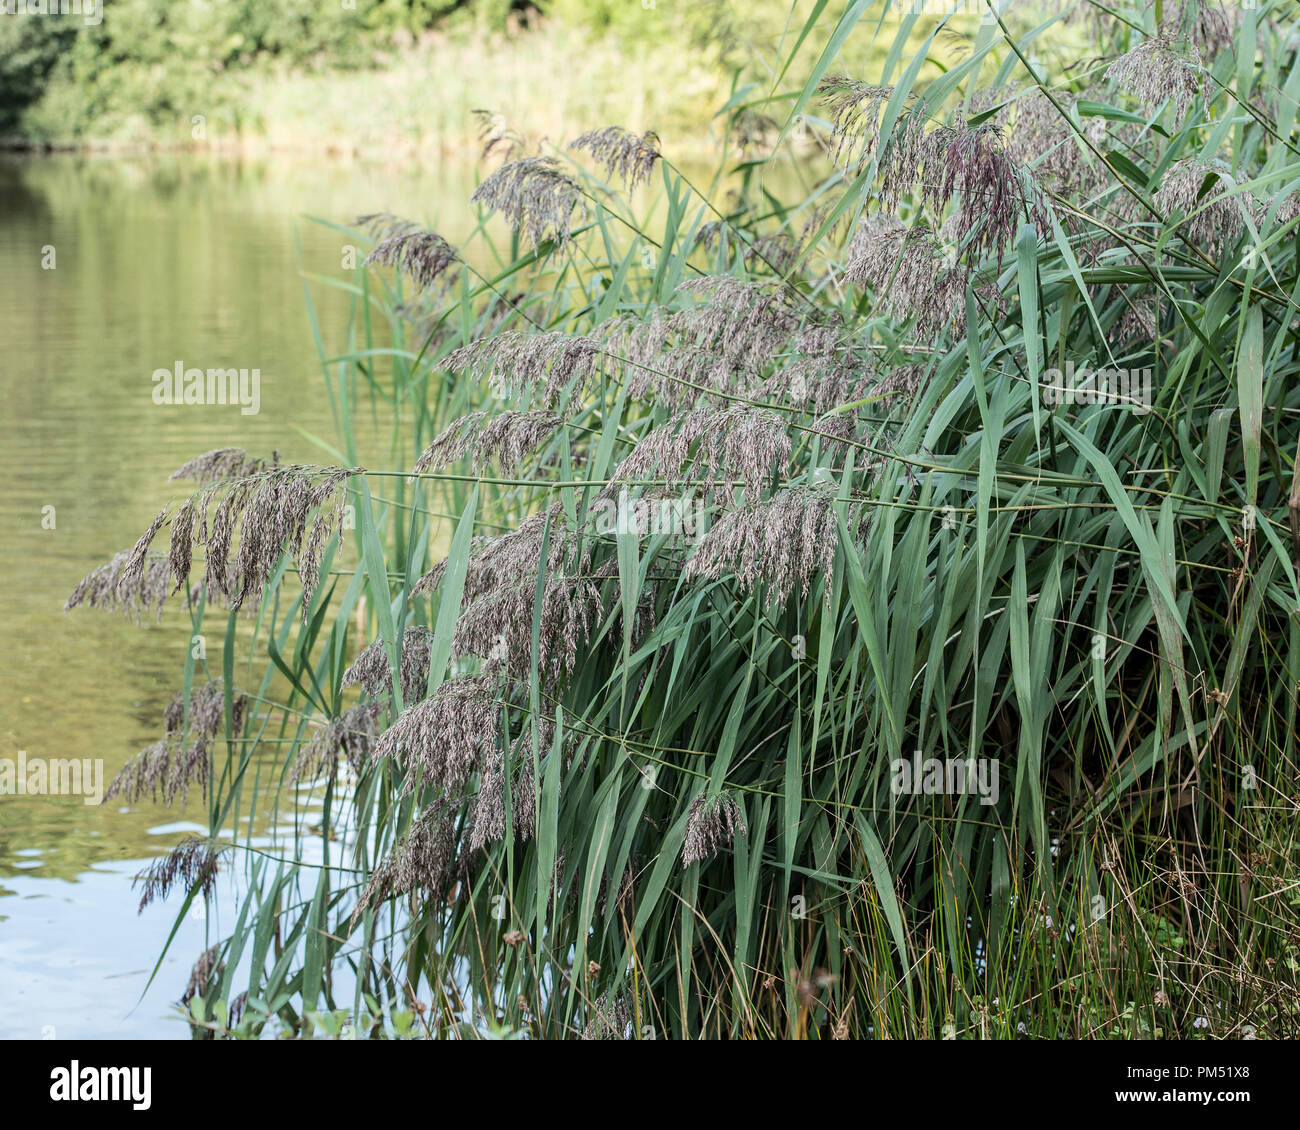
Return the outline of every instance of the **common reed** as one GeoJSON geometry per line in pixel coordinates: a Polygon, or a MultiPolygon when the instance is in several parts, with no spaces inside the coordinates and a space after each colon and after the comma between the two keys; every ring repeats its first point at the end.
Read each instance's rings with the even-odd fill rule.
{"type": "MultiPolygon", "coordinates": [[[[211,690],[195,710],[205,756],[131,770],[132,795],[197,771],[233,724],[209,838],[231,831],[225,805],[281,767],[321,802],[307,815],[335,834],[325,865],[275,874],[251,860],[244,924],[223,953],[273,927],[295,941],[248,972],[247,1002],[276,1001],[274,1023],[298,1031],[345,962],[376,1002],[432,995],[431,1034],[464,1035],[467,1013],[491,1028],[547,1038],[730,1037],[1100,1037],[1297,1030],[1300,934],[1284,876],[1294,868],[1300,528],[1296,291],[1297,180],[1285,148],[1295,120],[1252,99],[1296,64],[1296,45],[1268,22],[1232,56],[1218,53],[1214,20],[1156,29],[1145,10],[1125,10],[1085,68],[1067,68],[1004,20],[943,72],[901,68],[794,83],[774,97],[737,93],[718,136],[750,143],[730,196],[700,190],[656,143],[608,128],[579,139],[608,177],[659,195],[654,226],[561,155],[517,156],[484,178],[474,202],[500,211],[528,246],[488,278],[467,245],[444,339],[422,352],[371,343],[327,364],[392,396],[394,450],[382,470],[239,465],[157,520],[129,557],[85,590],[135,595],[150,575],[149,543],[170,520],[175,582],[202,544],[207,591],[261,605],[269,654],[256,733],[211,690]],[[758,174],[783,160],[775,140],[799,125],[815,129],[830,158],[788,206],[758,174]],[[1101,371],[1153,370],[1148,411],[1106,397],[1101,371]],[[700,500],[700,522],[649,522],[650,508],[672,499],[700,500]],[[357,533],[340,562],[343,498],[356,509],[357,533]]],[[[404,279],[382,295],[356,282],[406,338],[404,279]]],[[[837,42],[855,41],[851,7],[837,42]]]]}

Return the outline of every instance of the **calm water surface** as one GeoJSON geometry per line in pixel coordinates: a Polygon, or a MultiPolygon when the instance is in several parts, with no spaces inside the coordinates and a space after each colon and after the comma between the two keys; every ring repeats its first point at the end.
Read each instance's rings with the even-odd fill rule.
{"type": "MultiPolygon", "coordinates": [[[[108,780],[134,754],[160,737],[162,711],[180,686],[189,637],[187,616],[171,605],[159,625],[83,608],[65,615],[62,604],[80,577],[135,541],[163,503],[187,492],[166,478],[179,465],[211,447],[235,445],[264,456],[277,447],[284,461],[335,462],[308,436],[334,437],[305,302],[303,272],[341,277],[343,235],[310,222],[308,215],[344,222],[359,213],[386,209],[432,224],[454,241],[469,233],[471,171],[374,167],[305,159],[221,163],[198,157],[134,159],[49,157],[0,160],[0,730],[0,758],[102,758],[108,780]],[[259,368],[261,411],[244,416],[237,406],[158,406],[152,401],[152,372],[180,361],[189,366],[259,368]],[[42,268],[52,246],[55,269],[42,268]]],[[[233,927],[232,890],[224,887],[211,923],[188,917],[148,993],[141,997],[176,913],[176,896],[137,915],[130,879],[188,831],[206,831],[206,810],[196,792],[186,808],[84,804],[80,797],[0,796],[0,1038],[188,1036],[172,1009],[198,953],[233,927]]],[[[327,347],[342,349],[346,299],[312,284],[327,347]]],[[[382,439],[359,437],[361,463],[381,466],[382,439]]]]}

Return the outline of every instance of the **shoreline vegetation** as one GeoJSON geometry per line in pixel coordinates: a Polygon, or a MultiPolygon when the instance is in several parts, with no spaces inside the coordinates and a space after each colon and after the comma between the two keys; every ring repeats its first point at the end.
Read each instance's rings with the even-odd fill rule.
{"type": "Polygon", "coordinates": [[[332,22],[320,30],[299,31],[298,40],[240,51],[245,34],[219,22],[216,13],[238,4],[195,6],[213,14],[206,24],[170,19],[153,10],[160,0],[117,0],[100,27],[21,23],[14,16],[0,23],[0,96],[0,148],[29,151],[94,150],[129,153],[152,149],[242,152],[310,150],[338,153],[471,157],[481,148],[476,109],[554,139],[579,133],[584,122],[617,117],[638,131],[654,127],[703,153],[711,116],[726,100],[735,60],[759,50],[749,36],[780,38],[775,5],[766,0],[739,22],[729,16],[718,41],[709,40],[708,12],[727,9],[716,3],[677,5],[671,0],[647,11],[638,4],[545,5],[559,14],[545,17],[534,7],[492,18],[474,14],[493,5],[445,5],[451,12],[427,17],[433,25],[416,31],[332,22]],[[116,31],[124,43],[137,22],[162,20],[151,41],[149,66],[133,58],[114,67],[90,54],[105,46],[91,42],[116,31]],[[172,56],[192,39],[204,45],[198,64],[182,68],[172,56]],[[237,44],[213,53],[210,36],[237,44]]]}
{"type": "MultiPolygon", "coordinates": [[[[654,129],[682,159],[712,159],[719,146],[719,114],[735,96],[742,70],[753,103],[780,78],[783,87],[802,81],[834,24],[827,16],[802,29],[797,21],[816,4],[801,0],[792,11],[777,0],[735,6],[724,0],[655,0],[648,8],[632,0],[561,0],[538,7],[447,1],[419,27],[371,25],[363,17],[384,7],[362,3],[356,20],[302,25],[255,42],[239,12],[250,0],[195,6],[182,20],[162,12],[163,0],[116,0],[98,27],[10,19],[0,22],[0,151],[135,154],[156,151],[251,155],[316,152],[356,158],[474,160],[481,151],[484,126],[527,132],[530,139],[563,144],[595,121],[619,120],[636,133],[654,129]],[[797,36],[805,37],[798,58],[783,60],[797,36]]],[[[928,42],[924,76],[936,75],[968,51],[979,19],[968,12],[951,19],[947,37],[928,42]]],[[[786,151],[809,156],[817,146],[786,137],[786,151]]],[[[885,34],[892,35],[903,16],[890,12],[880,19],[885,34]]],[[[909,47],[925,42],[923,25],[908,37],[909,47]]],[[[780,117],[780,100],[764,110],[773,123],[780,117]]],[[[883,61],[884,45],[873,45],[872,58],[883,61]]]]}
{"type": "Polygon", "coordinates": [[[1274,20],[1274,0],[1244,11],[1158,0],[1114,10],[1086,3],[1010,26],[1000,18],[956,34],[943,16],[877,23],[865,3],[802,6],[776,61],[754,60],[726,87],[712,180],[691,176],[663,134],[598,120],[562,142],[525,113],[492,122],[468,210],[478,221],[462,243],[382,210],[326,225],[366,254],[308,282],[307,300],[337,433],[324,466],[229,448],[199,454],[171,477],[191,487],[77,588],[68,606],[162,608],[226,643],[186,660],[157,739],[116,777],[109,798],[202,796],[209,824],[141,878],[147,897],[187,910],[237,867],[248,892],[196,962],[180,1005],[197,1038],[340,1036],[471,1038],[1286,1039],[1300,1032],[1300,343],[1300,75],[1293,29],[1274,20]],[[319,865],[253,848],[245,813],[293,808],[307,788],[325,847],[319,865]],[[778,197],[763,174],[807,128],[832,163],[827,175],[778,197]],[[352,318],[327,341],[311,303],[319,287],[350,296],[352,318]],[[359,451],[354,423],[365,412],[390,425],[378,450],[359,451]]]}

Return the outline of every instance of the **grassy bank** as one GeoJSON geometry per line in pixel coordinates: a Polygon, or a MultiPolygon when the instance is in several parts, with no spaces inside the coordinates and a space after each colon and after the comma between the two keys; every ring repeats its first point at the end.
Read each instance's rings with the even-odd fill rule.
{"type": "MultiPolygon", "coordinates": [[[[718,114],[741,81],[770,89],[803,81],[835,25],[826,19],[803,22],[818,9],[815,0],[801,0],[791,9],[772,0],[738,6],[723,0],[661,0],[653,5],[556,2],[516,9],[488,3],[446,4],[397,22],[384,5],[361,2],[354,11],[309,7],[311,17],[296,18],[293,5],[274,18],[237,0],[178,8],[153,0],[117,0],[97,26],[84,26],[73,17],[8,19],[0,24],[0,143],[13,148],[176,149],[228,151],[292,150],[390,158],[470,157],[478,153],[483,129],[518,131],[534,142],[572,138],[593,121],[617,121],[638,132],[654,128],[682,157],[713,157],[721,138],[718,114]],[[801,53],[791,58],[791,46],[802,36],[801,53]]],[[[952,34],[928,44],[927,78],[962,57],[978,21],[965,13],[951,22],[952,34]]],[[[897,14],[885,13],[884,26],[896,30],[897,14]]],[[[919,47],[924,36],[916,30],[909,43],[919,47]]],[[[884,40],[872,48],[883,62],[884,40]]]]}
{"type": "Polygon", "coordinates": [[[748,7],[666,0],[656,5],[552,2],[538,7],[491,3],[391,3],[256,5],[241,0],[177,6],[154,0],[115,0],[93,25],[76,16],[14,16],[0,21],[0,131],[11,145],[219,147],[260,147],[437,153],[472,151],[478,136],[473,110],[484,108],[541,135],[561,136],[588,121],[617,116],[634,125],[697,138],[725,97],[732,68],[763,55],[775,59],[787,18],[785,10],[769,1],[748,7]]]}

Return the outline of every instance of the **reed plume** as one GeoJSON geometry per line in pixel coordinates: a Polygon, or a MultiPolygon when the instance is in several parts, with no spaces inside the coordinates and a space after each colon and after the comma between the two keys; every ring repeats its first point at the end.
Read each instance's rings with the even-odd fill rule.
{"type": "Polygon", "coordinates": [[[301,750],[290,771],[290,779],[293,784],[323,780],[336,781],[341,761],[346,763],[354,775],[359,776],[372,755],[373,746],[379,732],[379,716],[386,703],[378,701],[357,704],[328,721],[301,750]]]}
{"type": "Polygon", "coordinates": [[[372,757],[393,759],[406,773],[405,793],[413,791],[418,781],[440,787],[447,795],[458,796],[471,775],[480,769],[497,745],[498,719],[502,708],[501,681],[494,676],[478,675],[445,681],[433,695],[405,709],[374,744],[372,757]]]}
{"type": "Polygon", "coordinates": [[[760,582],[767,584],[769,602],[781,606],[797,588],[806,599],[814,576],[820,572],[826,579],[825,594],[829,597],[839,533],[834,490],[827,485],[798,485],[779,491],[769,499],[726,512],[703,537],[681,573],[684,581],[733,577],[741,591],[753,591],[760,582]]]}
{"type": "Polygon", "coordinates": [[[1187,240],[1193,245],[1221,255],[1237,244],[1245,228],[1245,196],[1230,193],[1237,185],[1226,168],[1218,163],[1206,163],[1193,158],[1187,158],[1178,162],[1166,171],[1161,187],[1153,196],[1153,201],[1159,209],[1168,213],[1178,211],[1189,217],[1184,226],[1187,240]]]}
{"type": "Polygon", "coordinates": [[[542,241],[549,238],[562,248],[570,242],[572,213],[581,199],[581,189],[573,179],[561,172],[556,161],[548,157],[526,157],[505,164],[486,178],[472,194],[471,201],[501,214],[513,231],[526,234],[534,249],[539,251],[542,241]]]}
{"type": "Polygon", "coordinates": [[[954,125],[940,125],[927,132],[927,108],[924,101],[909,101],[902,109],[888,138],[877,135],[882,111],[895,92],[891,88],[868,85],[839,75],[825,78],[818,89],[831,112],[833,131],[832,154],[857,175],[873,162],[880,179],[882,200],[887,208],[896,208],[905,195],[915,190],[942,216],[952,207],[952,218],[972,256],[987,252],[1001,255],[1015,239],[1022,217],[1044,229],[1048,221],[1047,205],[1031,174],[1012,158],[999,123],[990,120],[971,127],[963,117],[954,125]]]}
{"type": "Polygon", "coordinates": [[[895,92],[895,87],[870,84],[852,79],[844,75],[833,75],[824,77],[817,88],[817,94],[828,110],[832,133],[829,156],[853,175],[861,174],[878,152],[880,118],[883,110],[895,92]]]}
{"type": "Polygon", "coordinates": [[[1049,226],[1046,204],[1031,175],[1014,161],[1006,149],[1001,128],[989,122],[970,128],[963,119],[957,127],[942,126],[929,136],[925,170],[924,193],[939,214],[955,202],[955,208],[949,220],[960,236],[962,245],[974,257],[986,251],[1000,256],[1015,240],[1023,216],[1043,233],[1049,226]]]}
{"type": "Polygon", "coordinates": [[[565,392],[573,399],[580,399],[588,382],[597,370],[602,356],[601,343],[594,337],[552,332],[504,331],[461,347],[444,358],[443,368],[476,379],[487,379],[499,396],[526,394],[531,396],[540,388],[544,409],[554,409],[565,392]]]}
{"type": "Polygon", "coordinates": [[[652,132],[638,135],[616,125],[582,134],[570,144],[569,149],[587,152],[602,166],[610,177],[619,177],[629,192],[648,180],[661,155],[659,151],[659,138],[652,132]]]}
{"type": "MultiPolygon", "coordinates": [[[[1081,94],[1057,89],[1049,94],[1037,85],[1024,88],[1008,86],[986,88],[976,92],[970,108],[973,113],[993,112],[989,120],[1002,129],[1008,152],[1019,165],[1032,168],[1036,178],[1063,194],[1090,194],[1104,187],[1106,168],[1077,136],[1068,117],[1083,99],[1101,100],[1100,92],[1090,89],[1081,94]]],[[[1109,123],[1102,117],[1082,118],[1083,133],[1093,146],[1102,148],[1107,138],[1109,123]]]]}
{"type": "MultiPolygon", "coordinates": [[[[491,755],[480,776],[479,786],[468,821],[471,829],[468,841],[469,850],[476,852],[505,837],[507,823],[506,778],[512,764],[518,763],[509,789],[513,827],[520,840],[527,841],[535,831],[535,805],[533,763],[533,738],[530,728],[513,743],[508,757],[498,750],[491,755]]],[[[539,726],[539,757],[543,757],[554,733],[554,723],[542,720],[539,726]]]]}
{"type": "Polygon", "coordinates": [[[736,835],[746,836],[747,832],[743,811],[739,803],[731,793],[725,791],[712,796],[701,793],[691,804],[687,819],[687,826],[682,853],[683,867],[695,863],[706,863],[731,844],[736,835]]]}
{"type": "Polygon", "coordinates": [[[156,899],[167,897],[174,886],[179,885],[188,892],[196,888],[206,902],[215,890],[221,855],[230,849],[220,846],[214,846],[211,841],[197,836],[187,836],[165,856],[155,862],[132,882],[133,887],[140,885],[143,893],[138,908],[139,914],[156,899]]]}
{"type": "Polygon", "coordinates": [[[786,345],[801,323],[791,297],[784,288],[763,282],[753,282],[725,275],[691,279],[679,284],[675,293],[702,300],[673,313],[664,324],[665,332],[697,350],[716,351],[738,368],[754,370],[771,361],[775,353],[786,345]]]}
{"type": "Polygon", "coordinates": [[[352,925],[366,911],[396,896],[420,894],[435,902],[443,899],[452,886],[457,875],[459,840],[454,807],[442,797],[431,803],[415,820],[391,853],[375,867],[352,915],[352,925]]]}
{"type": "MultiPolygon", "coordinates": [[[[433,634],[427,627],[411,625],[404,630],[400,648],[400,682],[404,704],[410,704],[424,697],[430,673],[430,658],[433,634]]],[[[381,699],[392,694],[393,676],[385,641],[381,638],[374,641],[360,652],[344,673],[341,685],[347,687],[358,685],[372,698],[381,699]]]]}
{"type": "Polygon", "coordinates": [[[1187,55],[1179,50],[1179,42],[1172,33],[1163,31],[1145,39],[1110,65],[1107,76],[1120,88],[1136,99],[1148,113],[1155,114],[1167,101],[1172,105],[1178,120],[1185,119],[1194,103],[1199,100],[1205,106],[1206,94],[1200,52],[1195,43],[1187,42],[1187,55]]]}
{"type": "Polygon", "coordinates": [[[1288,191],[1284,190],[1276,195],[1274,199],[1282,198],[1276,213],[1275,221],[1277,225],[1284,226],[1300,218],[1300,189],[1288,191]]]}
{"type": "Polygon", "coordinates": [[[633,1020],[625,996],[612,992],[601,996],[591,1006],[588,1020],[581,1034],[581,1039],[585,1041],[608,1040],[628,1040],[628,1030],[633,1020]]]}
{"type": "Polygon", "coordinates": [[[658,477],[666,478],[668,486],[678,488],[703,481],[711,492],[720,487],[725,495],[731,496],[730,478],[737,475],[744,484],[747,501],[754,502],[773,479],[785,473],[793,449],[783,417],[770,410],[737,403],[724,409],[702,408],[679,414],[644,436],[613,472],[611,484],[601,492],[601,498],[614,497],[622,484],[658,477]]]}
{"type": "MultiPolygon", "coordinates": [[[[529,516],[514,530],[502,535],[476,537],[472,542],[463,589],[463,602],[468,603],[491,592],[500,583],[521,582],[536,577],[544,539],[550,526],[550,543],[545,567],[548,574],[562,572],[573,549],[571,534],[564,523],[562,505],[555,504],[548,509],[529,516]]],[[[447,565],[444,560],[421,577],[412,590],[412,595],[426,594],[439,588],[447,565]]]]}
{"type": "Polygon", "coordinates": [[[528,145],[526,140],[521,134],[507,126],[503,115],[480,107],[471,111],[472,116],[478,121],[478,137],[482,145],[479,159],[485,159],[500,147],[504,152],[504,160],[508,162],[516,160],[526,152],[528,145]]]}
{"type": "MultiPolygon", "coordinates": [[[[537,583],[535,562],[532,577],[513,582],[499,582],[492,591],[467,604],[457,621],[453,635],[452,654],[455,658],[482,658],[484,671],[505,672],[522,679],[531,672],[533,625],[537,583]]],[[[538,665],[542,677],[550,687],[576,666],[579,650],[587,641],[603,615],[604,604],[599,588],[588,578],[549,574],[544,581],[539,624],[538,665]]]]}
{"type": "Polygon", "coordinates": [[[192,968],[186,989],[181,998],[181,1004],[187,1007],[195,997],[201,997],[207,990],[209,982],[220,977],[225,969],[225,963],[218,961],[222,946],[218,943],[203,952],[197,960],[192,968]]]}
{"type": "Polygon", "coordinates": [[[84,604],[94,609],[120,610],[125,614],[134,616],[138,624],[142,613],[153,611],[160,623],[164,604],[173,591],[171,583],[171,572],[167,556],[150,552],[136,564],[132,581],[125,576],[127,565],[136,559],[133,550],[119,552],[109,562],[94,569],[77,584],[65,603],[65,612],[84,604]]]}
{"type": "Polygon", "coordinates": [[[914,317],[914,328],[921,339],[932,339],[956,324],[965,324],[965,293],[969,273],[951,262],[929,228],[925,226],[909,228],[892,215],[876,214],[861,224],[852,241],[845,273],[860,288],[874,290],[878,308],[902,322],[914,317]]]}
{"type": "MultiPolygon", "coordinates": [[[[449,272],[459,261],[458,251],[439,234],[385,216],[381,219],[392,221],[386,229],[378,229],[383,233],[377,244],[364,259],[363,266],[378,265],[393,267],[406,273],[421,291],[430,290],[440,282],[450,282],[453,276],[449,272]]],[[[374,231],[380,216],[359,217],[356,226],[368,226],[374,231]]]]}
{"type": "MultiPolygon", "coordinates": [[[[228,447],[211,450],[189,461],[169,476],[169,481],[190,480],[201,486],[254,475],[267,468],[267,460],[250,456],[244,449],[228,447]]],[[[272,465],[278,464],[278,451],[273,454],[272,465]]]]}
{"type": "MultiPolygon", "coordinates": [[[[285,553],[295,556],[304,593],[303,612],[305,617],[319,580],[319,562],[328,540],[336,534],[342,537],[345,493],[342,489],[351,476],[362,473],[362,469],[320,468],[290,465],[272,467],[247,477],[214,483],[187,501],[173,516],[169,560],[177,588],[189,577],[193,548],[197,543],[206,549],[204,581],[208,592],[225,600],[236,610],[247,600],[259,601],[285,553]],[[235,531],[240,537],[234,548],[235,531]]],[[[162,512],[132,552],[143,553],[157,533],[166,512],[162,512]]]]}
{"type": "MultiPolygon", "coordinates": [[[[180,692],[171,702],[164,713],[164,736],[160,741],[140,752],[121,769],[105,791],[104,802],[120,795],[131,804],[147,795],[170,806],[178,796],[184,805],[191,784],[197,781],[205,798],[210,775],[211,746],[225,726],[225,688],[222,679],[208,684],[191,688],[187,713],[185,692],[180,692]]],[[[242,734],[247,698],[243,693],[232,697],[231,732],[236,739],[242,734]]]]}
{"type": "Polygon", "coordinates": [[[562,418],[547,410],[531,411],[508,411],[492,415],[483,411],[476,411],[454,421],[430,443],[413,468],[412,477],[452,464],[469,456],[472,470],[479,473],[494,460],[505,474],[513,473],[529,454],[548,440],[563,423],[562,418]]]}

